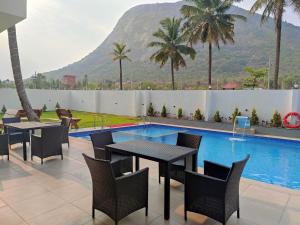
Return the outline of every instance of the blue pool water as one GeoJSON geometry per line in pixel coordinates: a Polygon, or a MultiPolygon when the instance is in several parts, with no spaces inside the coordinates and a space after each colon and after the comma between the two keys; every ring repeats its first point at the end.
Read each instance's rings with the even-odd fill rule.
{"type": "MultiPolygon", "coordinates": [[[[203,168],[203,160],[207,160],[212,161],[230,166],[233,161],[243,159],[248,154],[252,155],[245,169],[243,176],[249,178],[286,187],[300,190],[300,142],[296,141],[279,139],[249,136],[243,137],[238,137],[244,140],[242,141],[239,139],[235,141],[231,140],[232,134],[221,132],[208,131],[196,129],[184,128],[151,124],[153,125],[128,127],[113,129],[113,133],[114,141],[121,142],[132,140],[144,140],[156,142],[161,142],[169,144],[176,144],[177,132],[184,132],[203,136],[198,157],[198,165],[203,168]]],[[[71,134],[71,136],[89,139],[90,132],[80,132],[71,134]]]]}

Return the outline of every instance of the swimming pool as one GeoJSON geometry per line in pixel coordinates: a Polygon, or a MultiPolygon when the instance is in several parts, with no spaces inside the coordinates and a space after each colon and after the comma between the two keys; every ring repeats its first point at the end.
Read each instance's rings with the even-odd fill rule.
{"type": "MultiPolygon", "coordinates": [[[[240,137],[243,140],[231,140],[232,134],[223,132],[219,132],[196,129],[170,126],[163,125],[151,124],[152,125],[126,127],[113,129],[113,133],[114,141],[121,142],[132,140],[142,140],[172,144],[176,144],[177,132],[184,132],[203,136],[198,157],[198,165],[203,168],[203,160],[208,160],[227,165],[229,166],[234,161],[242,159],[249,153],[251,157],[245,169],[243,176],[249,178],[268,183],[300,190],[300,141],[250,136],[240,137]]],[[[70,134],[70,136],[89,139],[89,134],[96,131],[88,131],[86,132],[79,132],[70,134]]]]}

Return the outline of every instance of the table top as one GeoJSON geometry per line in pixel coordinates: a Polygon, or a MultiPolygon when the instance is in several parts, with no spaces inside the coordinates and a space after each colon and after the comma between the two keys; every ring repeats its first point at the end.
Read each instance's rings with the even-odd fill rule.
{"type": "Polygon", "coordinates": [[[173,145],[151,142],[143,141],[137,140],[139,141],[132,141],[114,144],[108,145],[107,144],[106,149],[108,150],[121,153],[126,153],[151,160],[161,162],[168,162],[172,163],[189,155],[197,154],[197,149],[190,148],[173,145]]]}
{"type": "Polygon", "coordinates": [[[23,130],[28,130],[39,129],[49,127],[56,126],[59,124],[55,123],[45,123],[29,121],[30,122],[24,122],[12,123],[8,123],[4,125],[7,127],[23,130]]]}

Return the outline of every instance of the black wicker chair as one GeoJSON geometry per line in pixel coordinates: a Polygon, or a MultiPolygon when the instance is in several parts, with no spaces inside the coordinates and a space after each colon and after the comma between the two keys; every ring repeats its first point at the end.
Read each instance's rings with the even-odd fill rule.
{"type": "MultiPolygon", "coordinates": [[[[200,145],[202,137],[202,136],[195,135],[184,133],[178,133],[177,142],[176,146],[177,145],[179,146],[193,148],[199,150],[200,145]]],[[[185,172],[186,168],[185,161],[183,158],[182,160],[175,161],[177,162],[171,164],[170,171],[170,176],[172,179],[184,184],[185,172]]],[[[159,184],[161,181],[161,177],[164,177],[164,168],[159,162],[159,184]]],[[[193,165],[189,165],[196,171],[197,169],[197,162],[193,162],[193,165]]]]}
{"type": "Polygon", "coordinates": [[[64,144],[68,144],[68,148],[70,146],[69,139],[69,130],[71,123],[71,118],[67,118],[65,117],[61,119],[61,126],[63,126],[63,132],[62,143],[64,144]]]}
{"type": "MultiPolygon", "coordinates": [[[[105,146],[107,145],[114,144],[113,139],[111,131],[104,131],[100,132],[94,133],[90,135],[93,146],[95,157],[97,159],[105,159],[105,146]]],[[[120,165],[120,171],[121,173],[132,172],[133,170],[133,160],[131,156],[123,155],[115,153],[112,153],[111,157],[111,161],[114,162],[119,161],[120,165]]]]}
{"type": "Polygon", "coordinates": [[[189,171],[186,171],[185,186],[185,220],[187,220],[187,211],[203,214],[220,222],[225,225],[227,221],[234,212],[237,211],[237,217],[240,218],[239,197],[239,185],[241,176],[245,166],[250,157],[249,154],[244,160],[233,163],[231,168],[221,165],[206,161],[204,161],[204,175],[189,171]]]}
{"type": "Polygon", "coordinates": [[[24,137],[27,143],[28,141],[30,144],[30,135],[29,131],[25,131],[25,133],[21,132],[18,130],[13,128],[9,128],[5,126],[5,124],[12,123],[17,123],[21,122],[21,119],[18,117],[13,117],[9,118],[2,118],[2,120],[4,128],[4,131],[7,135],[8,133],[9,142],[9,146],[13,145],[14,144],[23,143],[24,137]]]}
{"type": "Polygon", "coordinates": [[[117,225],[120,220],[132,213],[140,209],[145,208],[147,217],[148,211],[148,176],[149,170],[148,168],[138,171],[126,176],[116,177],[113,171],[111,162],[99,159],[94,159],[84,154],[83,155],[90,171],[93,185],[92,217],[95,218],[95,209],[99,210],[107,215],[114,220],[116,225],[117,225]]]}
{"type": "Polygon", "coordinates": [[[7,155],[7,159],[9,160],[9,148],[8,144],[9,146],[8,135],[6,134],[0,134],[0,154],[1,156],[6,155],[7,155]]]}
{"type": "Polygon", "coordinates": [[[61,155],[61,159],[63,160],[62,144],[63,126],[55,126],[53,127],[43,128],[41,131],[41,136],[35,135],[31,135],[31,161],[33,158],[33,156],[37,156],[37,157],[41,158],[41,162],[43,165],[43,159],[52,156],[61,155]]]}

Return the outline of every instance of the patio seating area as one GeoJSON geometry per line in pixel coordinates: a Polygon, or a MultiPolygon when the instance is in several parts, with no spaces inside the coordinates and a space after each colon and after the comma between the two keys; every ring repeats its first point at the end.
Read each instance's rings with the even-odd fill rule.
{"type": "MultiPolygon", "coordinates": [[[[42,166],[39,159],[34,157],[34,161],[23,161],[22,145],[13,145],[9,162],[5,159],[0,162],[0,213],[1,221],[5,221],[5,225],[45,224],[58,225],[70,224],[74,225],[79,224],[85,225],[94,224],[114,224],[113,220],[96,209],[94,220],[92,216],[92,186],[90,174],[82,155],[84,153],[90,156],[94,156],[92,142],[81,139],[70,138],[70,149],[65,144],[63,147],[64,161],[55,157],[46,159],[42,166]]],[[[232,225],[240,224],[251,225],[255,224],[262,225],[271,225],[298,224],[300,219],[300,191],[284,188],[247,179],[242,179],[240,186],[240,219],[237,219],[236,213],[231,216],[227,224],[232,225]]],[[[161,225],[170,224],[174,225],[185,224],[193,225],[202,224],[208,225],[212,224],[219,225],[216,221],[205,216],[188,212],[188,220],[184,221],[184,192],[183,185],[175,181],[171,180],[170,220],[164,220],[164,207],[163,203],[164,193],[163,178],[161,184],[158,183],[158,163],[140,159],[140,170],[149,166],[149,203],[148,214],[146,218],[144,209],[135,212],[121,220],[119,224],[129,224],[138,225],[146,224],[161,225]]]]}

